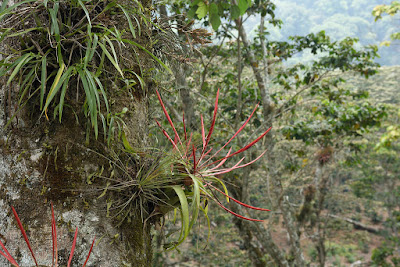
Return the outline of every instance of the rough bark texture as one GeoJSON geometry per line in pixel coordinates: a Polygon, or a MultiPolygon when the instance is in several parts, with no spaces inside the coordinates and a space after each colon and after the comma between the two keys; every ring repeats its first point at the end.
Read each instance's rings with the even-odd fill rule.
{"type": "MultiPolygon", "coordinates": [[[[33,266],[34,264],[24,240],[15,222],[10,206],[14,206],[17,211],[30,240],[39,265],[51,266],[52,251],[50,202],[53,202],[57,223],[59,264],[65,266],[68,260],[75,229],[79,228],[78,237],[72,266],[82,266],[88,253],[92,240],[96,235],[96,242],[87,266],[150,266],[152,257],[150,227],[145,227],[139,209],[132,218],[130,222],[126,222],[117,228],[116,221],[107,216],[106,197],[98,199],[101,192],[99,184],[91,187],[87,184],[87,177],[98,170],[102,166],[108,167],[108,161],[93,151],[107,156],[108,149],[102,139],[96,140],[91,139],[88,146],[84,146],[86,138],[84,126],[76,124],[74,114],[66,109],[61,123],[46,121],[43,117],[39,118],[40,112],[28,104],[11,123],[11,127],[4,128],[10,117],[10,111],[15,112],[16,97],[10,94],[19,91],[14,87],[6,87],[4,78],[0,84],[0,239],[21,266],[33,266]]],[[[128,140],[136,147],[147,145],[148,111],[148,103],[145,92],[144,97],[130,98],[123,96],[114,100],[123,102],[115,108],[128,107],[129,111],[124,118],[128,140]]],[[[150,16],[151,1],[141,1],[150,16]]],[[[148,47],[150,41],[146,36],[139,41],[143,46],[148,47]]],[[[147,68],[151,64],[145,53],[141,58],[147,68]]],[[[0,266],[8,266],[8,262],[0,256],[0,266]]]]}

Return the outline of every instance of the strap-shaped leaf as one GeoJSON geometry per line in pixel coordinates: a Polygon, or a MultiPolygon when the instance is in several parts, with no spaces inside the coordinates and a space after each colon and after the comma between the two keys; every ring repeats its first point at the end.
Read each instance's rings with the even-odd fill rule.
{"type": "Polygon", "coordinates": [[[25,95],[32,86],[33,80],[35,77],[34,72],[35,74],[35,67],[34,65],[26,76],[25,74],[25,78],[24,80],[20,86],[20,90],[24,89],[20,95],[19,102],[18,100],[18,105],[20,105],[23,100],[25,95]]]}
{"type": "Polygon", "coordinates": [[[7,1],[3,1],[0,14],[0,21],[2,21],[3,17],[9,15],[13,9],[14,9],[21,5],[32,2],[36,2],[36,0],[27,0],[19,2],[7,8],[4,7],[7,5],[8,0],[7,1]]]}
{"type": "Polygon", "coordinates": [[[15,67],[9,78],[7,82],[7,86],[9,85],[14,78],[24,65],[25,64],[29,62],[33,57],[32,58],[32,53],[28,53],[21,56],[18,60],[17,59],[18,63],[15,67]]]}
{"type": "Polygon", "coordinates": [[[65,96],[66,94],[67,89],[70,77],[71,76],[66,76],[66,78],[63,84],[61,91],[59,105],[58,103],[59,109],[59,122],[61,123],[63,109],[65,96]]]}
{"type": "Polygon", "coordinates": [[[128,12],[127,11],[122,5],[118,4],[117,6],[122,10],[127,20],[128,20],[128,24],[133,38],[136,38],[135,30],[133,26],[132,21],[128,12]]]}
{"type": "Polygon", "coordinates": [[[49,92],[45,102],[44,111],[41,113],[46,112],[47,112],[47,109],[55,96],[58,92],[61,87],[65,81],[70,76],[72,72],[75,68],[74,66],[70,66],[64,74],[63,75],[62,73],[65,65],[62,65],[63,67],[59,69],[56,76],[52,86],[49,92]],[[62,75],[60,78],[61,73],[62,75]]]}
{"type": "Polygon", "coordinates": [[[189,209],[186,195],[185,194],[181,187],[177,185],[173,186],[172,187],[176,193],[179,198],[180,204],[180,208],[182,220],[182,233],[180,237],[175,246],[175,247],[182,243],[187,237],[189,233],[190,228],[189,217],[189,209]]]}
{"type": "Polygon", "coordinates": [[[153,54],[145,48],[139,44],[131,40],[126,39],[122,39],[123,42],[131,44],[141,49],[147,53],[148,54],[161,65],[171,74],[173,74],[173,73],[170,68],[166,65],[158,58],[153,54]]]}
{"type": "Polygon", "coordinates": [[[189,175],[193,182],[193,189],[192,208],[192,218],[190,222],[189,229],[191,229],[196,221],[197,221],[198,216],[200,207],[200,193],[201,195],[200,188],[200,182],[196,176],[195,178],[195,176],[191,174],[189,175]]]}
{"type": "Polygon", "coordinates": [[[99,45],[102,49],[104,53],[116,69],[121,75],[123,77],[124,77],[123,73],[117,62],[110,53],[107,49],[105,45],[106,44],[104,44],[100,42],[99,45]]]}
{"type": "Polygon", "coordinates": [[[47,73],[47,57],[45,56],[42,57],[41,72],[41,83],[40,100],[40,110],[42,110],[44,98],[45,93],[46,89],[47,73]]]}
{"type": "Polygon", "coordinates": [[[90,28],[92,27],[91,22],[90,16],[88,10],[87,10],[85,5],[83,4],[82,0],[78,0],[79,5],[81,6],[84,11],[85,14],[88,21],[89,26],[90,28]]]}
{"type": "Polygon", "coordinates": [[[109,107],[108,100],[106,93],[103,87],[101,82],[98,77],[94,76],[92,76],[93,78],[96,82],[103,96],[103,99],[105,103],[107,112],[109,111],[109,107]]]}

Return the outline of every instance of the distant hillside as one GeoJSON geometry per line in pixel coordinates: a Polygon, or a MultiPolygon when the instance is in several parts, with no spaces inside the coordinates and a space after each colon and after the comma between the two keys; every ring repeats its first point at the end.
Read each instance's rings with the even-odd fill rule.
{"type": "Polygon", "coordinates": [[[384,103],[396,104],[400,104],[400,66],[388,66],[379,68],[379,73],[373,76],[368,79],[364,79],[363,77],[346,75],[344,77],[347,81],[347,85],[349,88],[353,88],[368,91],[370,94],[370,98],[377,102],[384,103]]]}
{"type": "MultiPolygon", "coordinates": [[[[288,36],[301,35],[305,35],[314,32],[324,31],[335,40],[339,40],[348,36],[359,38],[362,45],[369,45],[374,44],[378,45],[383,41],[391,39],[389,34],[400,31],[400,14],[393,17],[389,16],[384,16],[382,20],[375,22],[371,12],[376,5],[389,4],[392,0],[342,0],[338,1],[324,0],[280,0],[278,1],[273,1],[277,6],[275,13],[276,17],[283,21],[282,29],[271,27],[268,29],[270,33],[270,39],[282,41],[287,40],[288,36]]],[[[379,52],[382,57],[377,61],[383,65],[400,65],[400,41],[395,41],[391,47],[380,47],[379,52]]],[[[249,31],[256,31],[259,23],[259,18],[253,17],[248,19],[246,27],[249,31]]]]}

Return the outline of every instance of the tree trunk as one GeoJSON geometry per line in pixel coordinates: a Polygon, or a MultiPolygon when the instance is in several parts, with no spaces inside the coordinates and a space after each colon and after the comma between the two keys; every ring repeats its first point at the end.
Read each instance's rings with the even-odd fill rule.
{"type": "MultiPolygon", "coordinates": [[[[258,237],[263,233],[263,238],[259,240],[263,251],[267,252],[273,259],[278,266],[290,266],[294,263],[294,266],[306,266],[306,264],[300,244],[299,228],[292,211],[288,199],[284,199],[278,202],[276,207],[280,209],[288,232],[291,251],[290,252],[293,257],[293,262],[288,262],[285,256],[286,252],[277,247],[272,238],[268,230],[261,225],[256,228],[251,226],[251,222],[244,221],[240,224],[236,224],[239,229],[243,231],[242,235],[244,240],[251,239],[253,235],[258,237]]],[[[264,68],[264,72],[258,67],[263,64],[259,64],[254,54],[250,48],[250,43],[248,40],[247,35],[239,18],[235,22],[239,34],[242,41],[252,68],[254,76],[255,76],[262,100],[264,123],[271,127],[273,122],[274,112],[269,90],[269,80],[267,66],[264,58],[263,62],[264,68]]],[[[274,181],[275,195],[276,199],[281,199],[282,187],[278,176],[274,181]]],[[[274,143],[272,139],[272,133],[267,136],[268,151],[272,151],[273,149],[274,143]]],[[[264,40],[262,42],[264,57],[266,57],[266,52],[264,40]]],[[[249,252],[250,257],[254,257],[257,253],[249,252]]],[[[264,27],[264,18],[262,18],[260,27],[264,27]]],[[[254,250],[255,246],[248,246],[248,250],[254,250]]],[[[257,263],[257,259],[252,259],[253,263],[257,263]]],[[[274,160],[270,157],[269,164],[274,160]]],[[[245,186],[241,186],[243,191],[245,186]]]]}
{"type": "MultiPolygon", "coordinates": [[[[151,266],[152,255],[150,226],[144,224],[141,212],[139,208],[131,212],[130,220],[117,227],[119,219],[109,217],[107,205],[111,202],[110,194],[98,199],[103,190],[99,186],[105,182],[100,179],[96,179],[96,186],[88,185],[88,176],[98,172],[101,167],[109,168],[109,149],[100,136],[98,140],[90,139],[89,144],[85,146],[86,136],[84,127],[77,123],[73,112],[65,108],[61,123],[45,120],[34,106],[27,104],[12,121],[10,127],[4,128],[15,111],[15,107],[18,100],[18,88],[5,85],[6,79],[0,79],[0,230],[0,239],[20,266],[33,266],[34,264],[24,240],[15,222],[10,206],[15,207],[29,238],[38,263],[47,266],[52,266],[51,216],[50,201],[53,205],[57,223],[57,232],[59,265],[66,266],[76,227],[79,231],[72,266],[82,266],[88,254],[92,241],[96,236],[96,241],[87,266],[151,266]]],[[[116,107],[128,107],[129,111],[124,118],[127,127],[126,134],[129,142],[136,148],[148,146],[148,109],[147,88],[142,88],[144,97],[129,98],[121,96],[114,101],[125,101],[116,107]]],[[[150,39],[146,35],[151,34],[151,29],[142,24],[142,36],[138,42],[150,50],[150,39]]],[[[141,1],[147,16],[150,20],[151,1],[141,1]]],[[[147,54],[143,53],[141,61],[147,69],[152,66],[147,54]]],[[[0,266],[8,266],[8,262],[0,256],[0,266]]]]}

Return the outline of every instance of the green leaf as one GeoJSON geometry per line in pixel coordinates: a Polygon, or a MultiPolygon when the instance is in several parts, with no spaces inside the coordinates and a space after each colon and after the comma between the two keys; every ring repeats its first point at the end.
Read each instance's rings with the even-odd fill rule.
{"type": "Polygon", "coordinates": [[[66,92],[68,85],[70,77],[71,76],[67,76],[64,82],[63,81],[63,86],[61,90],[60,99],[58,106],[59,108],[59,122],[61,123],[63,109],[66,92]]]}
{"type": "MultiPolygon", "coordinates": [[[[112,184],[109,182],[107,182],[106,186],[103,191],[102,194],[97,197],[97,199],[99,199],[103,197],[103,195],[104,197],[108,189],[108,187],[112,184]]],[[[111,206],[112,202],[110,202],[110,206],[108,201],[107,200],[107,218],[109,215],[109,209],[111,206]]]]}
{"type": "Polygon", "coordinates": [[[100,105],[101,107],[100,100],[97,88],[96,83],[93,78],[93,74],[89,71],[86,69],[84,69],[86,74],[87,79],[89,83],[92,95],[96,97],[96,100],[95,104],[97,101],[97,108],[100,112],[100,105]]]}
{"type": "MultiPolygon", "coordinates": [[[[88,80],[87,73],[82,70],[83,69],[78,69],[78,72],[85,92],[88,108],[91,124],[94,129],[96,134],[97,119],[96,98],[92,93],[93,89],[92,87],[91,89],[92,84],[88,80]]],[[[97,139],[97,134],[96,137],[97,139]]]]}
{"type": "Polygon", "coordinates": [[[7,36],[8,38],[8,33],[14,29],[12,28],[3,28],[2,30],[3,32],[0,36],[0,44],[7,36]]]}
{"type": "Polygon", "coordinates": [[[21,92],[20,98],[18,102],[18,106],[20,106],[23,99],[25,95],[29,88],[31,88],[33,80],[35,77],[34,72],[35,74],[35,67],[32,67],[30,71],[26,76],[25,74],[25,78],[24,80],[20,86],[20,90],[23,90],[21,89],[25,88],[22,93],[21,92]],[[25,86],[26,84],[26,88],[25,86]]]}
{"type": "Polygon", "coordinates": [[[204,18],[207,14],[208,10],[208,6],[203,2],[200,2],[198,5],[198,7],[196,11],[196,13],[199,19],[200,19],[204,18]]]}
{"type": "Polygon", "coordinates": [[[200,187],[199,183],[200,183],[196,177],[191,174],[189,174],[193,182],[193,190],[192,209],[192,219],[190,223],[190,227],[189,228],[191,229],[196,221],[197,221],[198,216],[200,207],[200,196],[201,192],[200,191],[200,187]]]}
{"type": "Polygon", "coordinates": [[[45,55],[42,59],[41,72],[41,83],[40,100],[40,110],[42,110],[44,98],[45,91],[46,89],[47,71],[47,58],[45,55]]]}
{"type": "Polygon", "coordinates": [[[57,87],[59,83],[61,76],[63,73],[65,66],[65,64],[62,64],[58,71],[56,76],[54,80],[48,95],[46,99],[46,103],[45,108],[46,109],[49,104],[49,103],[54,96],[55,93],[53,93],[54,91],[57,87]]]}
{"type": "Polygon", "coordinates": [[[209,12],[210,16],[212,14],[218,14],[218,7],[215,3],[211,3],[211,5],[209,7],[209,12]]]}
{"type": "Polygon", "coordinates": [[[193,0],[195,1],[191,1],[190,6],[197,6],[201,0],[193,0]]]}
{"type": "Polygon", "coordinates": [[[84,58],[84,68],[86,68],[89,61],[90,53],[91,55],[92,43],[91,36],[89,35],[88,34],[86,50],[84,58]]]}
{"type": "Polygon", "coordinates": [[[216,31],[217,31],[221,23],[220,17],[219,15],[218,6],[214,3],[212,3],[209,8],[210,20],[210,22],[215,32],[216,31]]]}
{"type": "Polygon", "coordinates": [[[232,7],[231,5],[231,18],[234,20],[239,18],[240,14],[240,10],[238,6],[237,5],[233,5],[232,7]]]}
{"type": "Polygon", "coordinates": [[[132,34],[133,38],[136,38],[135,30],[133,26],[132,21],[128,13],[122,6],[118,4],[118,6],[123,12],[128,21],[129,27],[132,34]]]}
{"type": "Polygon", "coordinates": [[[120,73],[122,77],[124,77],[123,73],[119,66],[113,57],[109,52],[103,43],[99,43],[99,45],[102,49],[104,53],[110,61],[114,66],[119,73],[120,73]]]}
{"type": "Polygon", "coordinates": [[[240,15],[244,15],[245,13],[248,8],[247,0],[239,0],[238,2],[238,6],[240,10],[240,15]]]}
{"type": "Polygon", "coordinates": [[[192,6],[188,12],[187,11],[187,16],[189,19],[193,19],[196,13],[197,7],[198,6],[192,6]]]}
{"type": "Polygon", "coordinates": [[[211,14],[210,17],[210,22],[214,31],[217,31],[219,27],[221,24],[220,16],[217,14],[211,14]]]}
{"type": "MultiPolygon", "coordinates": [[[[32,2],[36,2],[36,0],[26,0],[17,3],[7,8],[5,8],[5,7],[7,3],[4,3],[3,1],[0,14],[0,21],[2,20],[4,16],[6,16],[10,14],[12,10],[21,5],[32,2]]],[[[7,2],[9,1],[4,1],[7,2]]]]}
{"type": "Polygon", "coordinates": [[[1,7],[0,8],[0,12],[3,12],[6,8],[8,4],[9,0],[3,0],[2,3],[1,7]]]}
{"type": "Polygon", "coordinates": [[[21,35],[23,35],[32,31],[38,30],[42,30],[44,28],[40,27],[34,27],[36,28],[31,28],[21,31],[11,34],[10,34],[5,37],[13,37],[21,35]]]}
{"type": "Polygon", "coordinates": [[[124,131],[122,131],[122,135],[121,135],[123,143],[124,146],[127,151],[131,153],[136,153],[136,152],[133,148],[129,143],[127,139],[124,131]]]}
{"type": "Polygon", "coordinates": [[[206,219],[208,228],[208,233],[206,243],[210,242],[209,241],[209,239],[211,235],[211,225],[210,220],[208,214],[208,205],[206,205],[205,208],[204,208],[200,206],[200,210],[202,211],[206,219]]]}
{"type": "Polygon", "coordinates": [[[172,187],[178,196],[181,205],[180,207],[182,219],[182,233],[183,233],[180,238],[177,242],[175,246],[175,247],[182,243],[187,237],[189,233],[190,228],[189,225],[189,210],[188,205],[187,198],[184,192],[180,186],[176,185],[172,187]]]}
{"type": "Polygon", "coordinates": [[[85,14],[88,21],[89,26],[90,28],[92,27],[91,22],[90,16],[88,11],[85,6],[81,0],[78,0],[79,5],[81,6],[85,14]]]}
{"type": "Polygon", "coordinates": [[[57,42],[60,42],[60,36],[59,27],[57,19],[57,14],[55,10],[53,9],[49,9],[48,11],[50,15],[52,21],[51,28],[51,34],[52,32],[55,36],[57,42]]]}
{"type": "Polygon", "coordinates": [[[61,86],[68,77],[69,80],[69,77],[73,69],[73,67],[72,66],[68,68],[66,72],[63,74],[62,75],[65,65],[62,65],[62,66],[58,71],[51,88],[46,99],[45,105],[43,109],[45,110],[42,113],[46,111],[52,100],[54,98],[61,86]]]}
{"type": "Polygon", "coordinates": [[[228,198],[229,193],[226,186],[223,181],[215,177],[211,177],[211,179],[217,182],[222,185],[223,188],[226,195],[227,195],[226,198],[226,199],[229,204],[229,196],[228,198]]]}
{"type": "Polygon", "coordinates": [[[93,34],[93,41],[91,49],[90,48],[90,53],[88,58],[88,62],[89,62],[93,59],[94,55],[95,52],[98,44],[98,36],[97,34],[93,34]]]}
{"type": "Polygon", "coordinates": [[[106,106],[106,111],[109,112],[109,108],[107,96],[101,82],[98,77],[94,76],[93,77],[99,87],[101,92],[103,96],[104,101],[106,106]]]}
{"type": "Polygon", "coordinates": [[[122,41],[133,45],[138,47],[143,50],[159,63],[161,65],[171,74],[173,74],[172,70],[166,65],[158,58],[153,54],[145,48],[139,44],[131,40],[126,39],[122,39],[122,41]]]}
{"type": "Polygon", "coordinates": [[[7,86],[8,86],[17,74],[21,69],[23,65],[27,63],[33,58],[31,53],[26,53],[28,54],[25,54],[18,59],[19,62],[14,69],[9,78],[7,82],[7,86]]]}

